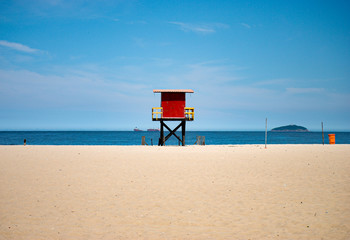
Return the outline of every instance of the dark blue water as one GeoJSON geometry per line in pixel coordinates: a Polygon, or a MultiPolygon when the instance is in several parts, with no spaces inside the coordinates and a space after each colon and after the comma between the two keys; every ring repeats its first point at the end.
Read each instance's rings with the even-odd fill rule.
{"type": "MultiPolygon", "coordinates": [[[[22,145],[25,138],[28,145],[140,145],[142,136],[146,136],[146,143],[150,145],[158,145],[159,132],[145,132],[123,131],[0,131],[0,145],[22,145]]],[[[186,134],[186,145],[191,145],[195,143],[197,136],[205,136],[206,145],[246,144],[265,144],[265,132],[261,131],[188,131],[186,134]]],[[[322,144],[322,132],[300,132],[292,133],[268,132],[268,144],[322,144]]],[[[336,144],[350,144],[350,132],[331,132],[336,134],[336,144]]],[[[178,141],[173,135],[166,143],[166,145],[178,145],[178,141]]],[[[328,144],[328,132],[325,133],[325,144],[328,144]]]]}

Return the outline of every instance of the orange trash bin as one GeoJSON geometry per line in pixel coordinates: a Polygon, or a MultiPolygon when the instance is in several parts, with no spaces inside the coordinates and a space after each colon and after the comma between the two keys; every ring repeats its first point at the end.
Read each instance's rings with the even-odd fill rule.
{"type": "Polygon", "coordinates": [[[335,134],[328,134],[329,140],[329,144],[335,144],[335,134]]]}

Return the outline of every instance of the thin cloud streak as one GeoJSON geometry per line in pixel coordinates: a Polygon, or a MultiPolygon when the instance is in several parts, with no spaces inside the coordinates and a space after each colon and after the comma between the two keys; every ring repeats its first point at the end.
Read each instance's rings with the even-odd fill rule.
{"type": "Polygon", "coordinates": [[[293,80],[285,78],[280,78],[282,79],[274,79],[262,81],[258,81],[253,84],[255,86],[276,86],[285,85],[293,80]]]}
{"type": "Polygon", "coordinates": [[[0,40],[0,45],[6,47],[19,51],[28,53],[32,53],[39,52],[39,50],[37,49],[32,48],[22,44],[13,42],[9,42],[4,40],[0,40]]]}
{"type": "Polygon", "coordinates": [[[249,29],[251,28],[251,25],[250,25],[246,23],[241,23],[242,26],[249,29]]]}
{"type": "MultiPolygon", "coordinates": [[[[45,74],[24,70],[10,71],[12,70],[0,70],[0,107],[10,107],[14,109],[24,106],[29,109],[61,108],[72,109],[113,109],[117,106],[127,102],[129,103],[134,101],[143,94],[136,96],[129,93],[139,93],[140,89],[144,89],[145,85],[141,83],[131,83],[124,81],[112,81],[107,79],[98,72],[96,73],[83,70],[75,70],[66,69],[66,74],[62,76],[55,74],[45,74]]],[[[139,99],[138,102],[145,101],[139,99]]]]}
{"type": "Polygon", "coordinates": [[[294,94],[304,94],[317,93],[321,93],[325,91],[325,89],[321,88],[288,88],[286,89],[287,93],[294,94]]]}
{"type": "Polygon", "coordinates": [[[225,24],[220,23],[208,24],[196,24],[180,22],[173,21],[168,23],[173,24],[179,26],[182,31],[187,32],[193,32],[203,34],[208,34],[215,33],[217,28],[228,28],[229,26],[225,24]]]}

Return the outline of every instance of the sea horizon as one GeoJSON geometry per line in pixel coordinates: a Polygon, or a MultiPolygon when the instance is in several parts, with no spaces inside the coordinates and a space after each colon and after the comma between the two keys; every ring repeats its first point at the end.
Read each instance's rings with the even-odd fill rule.
{"type": "MultiPolygon", "coordinates": [[[[23,145],[26,138],[26,145],[141,145],[141,139],[144,135],[147,145],[158,145],[158,141],[160,134],[158,131],[144,131],[108,130],[24,130],[6,131],[0,131],[0,145],[23,145]]],[[[224,145],[265,144],[265,131],[186,131],[185,141],[187,145],[192,145],[196,143],[198,136],[205,137],[205,145],[224,145]]],[[[336,144],[350,144],[350,132],[346,131],[325,131],[323,140],[321,131],[297,132],[279,132],[267,131],[267,144],[329,144],[328,134],[335,134],[336,144]]],[[[172,135],[166,143],[166,145],[179,145],[179,141],[172,135]]],[[[169,132],[165,131],[166,136],[169,132]]]]}
{"type": "MultiPolygon", "coordinates": [[[[106,129],[0,129],[0,132],[31,132],[35,131],[42,132],[44,131],[49,132],[134,132],[133,128],[128,130],[120,129],[122,130],[106,129]]],[[[264,130],[248,130],[242,129],[244,130],[186,130],[186,132],[265,132],[265,128],[264,130]]],[[[341,130],[343,129],[333,130],[331,129],[323,132],[349,132],[350,134],[350,130],[341,130]]],[[[158,128],[147,128],[143,129],[138,129],[142,131],[139,132],[148,132],[147,129],[160,129],[158,128]]],[[[309,130],[309,128],[307,132],[322,132],[322,130],[309,130]]],[[[271,132],[272,128],[266,131],[271,132]]],[[[299,132],[297,131],[289,131],[291,132],[299,132]]],[[[167,131],[169,130],[165,130],[163,131],[167,131]]],[[[154,131],[157,132],[159,131],[154,131]]]]}

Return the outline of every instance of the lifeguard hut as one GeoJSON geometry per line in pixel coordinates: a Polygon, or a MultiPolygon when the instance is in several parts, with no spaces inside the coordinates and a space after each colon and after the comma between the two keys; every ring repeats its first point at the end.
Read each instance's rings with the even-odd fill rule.
{"type": "Polygon", "coordinates": [[[160,121],[160,136],[158,144],[159,146],[163,146],[166,141],[173,135],[182,143],[182,146],[185,146],[185,137],[186,121],[194,121],[194,108],[190,107],[186,107],[186,93],[194,93],[194,91],[190,89],[156,89],[152,91],[155,93],[161,93],[161,107],[152,107],[152,121],[160,121]],[[180,121],[178,126],[172,130],[165,124],[165,121],[180,121]],[[176,135],[176,131],[181,127],[182,133],[181,138],[176,135]],[[164,137],[164,127],[171,133],[164,137]]]}

